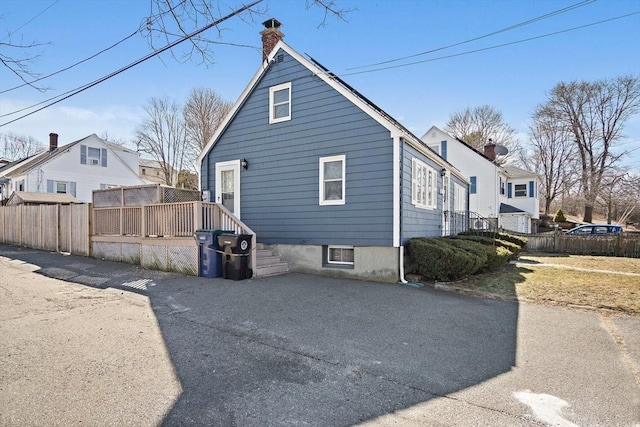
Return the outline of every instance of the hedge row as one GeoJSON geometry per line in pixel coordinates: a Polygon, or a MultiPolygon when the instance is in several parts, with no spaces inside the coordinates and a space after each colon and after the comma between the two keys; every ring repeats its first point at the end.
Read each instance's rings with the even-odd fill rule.
{"type": "Polygon", "coordinates": [[[493,237],[478,235],[460,235],[449,238],[415,238],[410,240],[408,246],[409,255],[413,263],[410,271],[425,278],[444,281],[459,279],[469,275],[496,270],[518,255],[526,243],[526,239],[504,233],[491,233],[493,237]]]}

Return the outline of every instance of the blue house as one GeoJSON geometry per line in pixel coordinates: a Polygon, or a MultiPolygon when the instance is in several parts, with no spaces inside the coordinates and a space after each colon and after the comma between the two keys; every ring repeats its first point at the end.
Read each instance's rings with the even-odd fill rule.
{"type": "Polygon", "coordinates": [[[404,245],[413,237],[446,235],[452,232],[450,218],[454,211],[468,211],[468,180],[454,167],[398,122],[312,58],[303,56],[283,42],[278,22],[273,19],[266,22],[262,33],[264,61],[216,133],[200,154],[201,189],[210,194],[210,201],[222,204],[256,233],[258,242],[266,245],[288,263],[290,270],[391,282],[403,280],[404,245]]]}

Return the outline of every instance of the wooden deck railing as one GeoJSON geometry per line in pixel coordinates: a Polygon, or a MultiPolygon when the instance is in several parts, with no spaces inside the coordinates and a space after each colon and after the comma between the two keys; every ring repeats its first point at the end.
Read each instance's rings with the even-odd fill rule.
{"type": "Polygon", "coordinates": [[[252,234],[252,244],[251,265],[255,272],[256,244],[256,234],[223,206],[218,204],[205,202],[185,202],[183,203],[176,203],[145,205],[136,207],[119,207],[93,208],[93,235],[100,236],[124,236],[153,237],[193,237],[196,230],[201,229],[216,229],[228,231],[238,234],[252,234]]]}

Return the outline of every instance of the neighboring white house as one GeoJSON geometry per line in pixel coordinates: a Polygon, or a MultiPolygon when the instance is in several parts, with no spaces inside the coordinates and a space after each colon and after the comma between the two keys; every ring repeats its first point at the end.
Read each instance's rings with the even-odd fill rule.
{"type": "Polygon", "coordinates": [[[477,213],[481,217],[492,220],[497,223],[498,227],[508,230],[525,233],[536,232],[539,219],[539,200],[538,191],[539,175],[514,166],[501,166],[495,163],[495,145],[487,144],[484,154],[477,151],[462,141],[449,135],[433,125],[421,138],[428,146],[457,168],[470,180],[469,211],[477,213]]]}
{"type": "Polygon", "coordinates": [[[142,185],[146,183],[138,176],[139,153],[117,145],[106,142],[94,134],[64,146],[58,148],[58,134],[51,133],[50,138],[49,150],[19,161],[11,163],[0,169],[0,189],[3,198],[8,198],[13,191],[47,193],[70,194],[80,201],[87,203],[92,202],[92,190],[123,186],[142,185]]]}

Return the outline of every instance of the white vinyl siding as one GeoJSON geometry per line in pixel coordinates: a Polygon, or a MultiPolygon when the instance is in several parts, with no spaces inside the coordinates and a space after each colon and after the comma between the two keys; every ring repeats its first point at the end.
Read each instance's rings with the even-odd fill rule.
{"type": "Polygon", "coordinates": [[[435,209],[437,202],[436,198],[437,190],[437,174],[435,170],[419,160],[414,158],[412,161],[412,203],[416,206],[424,208],[435,209]]]}
{"type": "Polygon", "coordinates": [[[291,82],[286,83],[275,86],[269,88],[269,123],[276,123],[284,121],[291,120],[291,82]]]}
{"type": "Polygon", "coordinates": [[[319,205],[344,205],[346,199],[345,194],[346,182],[345,184],[346,159],[345,155],[335,156],[320,158],[319,163],[319,205]]]}

